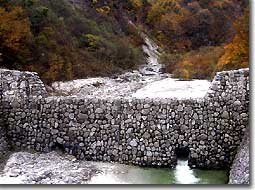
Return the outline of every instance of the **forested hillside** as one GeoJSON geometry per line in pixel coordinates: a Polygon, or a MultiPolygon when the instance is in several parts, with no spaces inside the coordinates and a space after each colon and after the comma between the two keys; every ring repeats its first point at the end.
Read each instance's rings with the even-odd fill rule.
{"type": "Polygon", "coordinates": [[[247,1],[229,0],[216,1],[210,0],[0,0],[0,61],[1,67],[24,70],[37,71],[44,81],[48,83],[58,80],[70,80],[76,78],[83,78],[91,76],[110,76],[130,69],[134,69],[145,62],[145,56],[142,51],[143,40],[140,32],[146,33],[158,43],[162,50],[161,62],[166,65],[166,71],[172,73],[176,76],[187,79],[194,78],[209,78],[216,70],[239,68],[248,66],[248,5],[247,1]]]}
{"type": "Polygon", "coordinates": [[[149,27],[151,32],[164,49],[165,53],[162,57],[162,62],[166,64],[168,72],[176,74],[175,76],[187,79],[194,78],[210,78],[216,70],[229,69],[234,69],[248,66],[248,37],[249,33],[248,16],[248,2],[235,0],[179,0],[175,1],[171,0],[150,0],[150,8],[147,15],[146,23],[149,27]],[[221,58],[219,63],[217,61],[221,58]]]}
{"type": "Polygon", "coordinates": [[[81,78],[98,75],[105,76],[127,69],[133,68],[137,65],[144,63],[144,60],[138,35],[127,29],[123,30],[116,16],[121,10],[113,11],[113,5],[105,6],[97,6],[97,3],[86,1],[79,6],[74,5],[66,0],[5,0],[1,1],[0,16],[0,38],[2,43],[0,47],[1,57],[1,63],[4,67],[25,70],[29,70],[38,72],[45,82],[49,82],[57,80],[69,80],[75,78],[81,78]]]}

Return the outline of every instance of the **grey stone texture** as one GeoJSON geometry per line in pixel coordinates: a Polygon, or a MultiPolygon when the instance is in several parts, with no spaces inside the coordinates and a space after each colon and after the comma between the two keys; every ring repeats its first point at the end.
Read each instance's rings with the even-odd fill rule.
{"type": "Polygon", "coordinates": [[[133,164],[143,166],[163,166],[174,167],[176,163],[176,148],[186,146],[190,149],[189,165],[198,168],[229,168],[235,157],[236,151],[240,144],[248,124],[249,112],[249,68],[240,70],[228,71],[217,73],[207,94],[203,99],[191,99],[187,100],[167,99],[92,99],[69,97],[48,97],[44,86],[37,74],[24,72],[1,70],[2,95],[1,102],[1,112],[6,124],[11,146],[17,149],[25,149],[48,152],[59,148],[68,153],[82,159],[97,161],[111,161],[128,164],[133,164]],[[28,81],[21,89],[19,81],[28,81]]]}
{"type": "Polygon", "coordinates": [[[249,135],[249,130],[247,130],[244,137],[237,154],[232,166],[231,167],[229,179],[229,184],[248,184],[250,183],[250,179],[249,158],[249,142],[250,144],[249,135]]]}
{"type": "Polygon", "coordinates": [[[47,92],[45,86],[39,77],[37,73],[33,72],[26,72],[18,71],[14,70],[0,69],[1,89],[4,98],[8,98],[23,99],[27,98],[28,96],[31,98],[38,98],[47,97],[47,92]]]}

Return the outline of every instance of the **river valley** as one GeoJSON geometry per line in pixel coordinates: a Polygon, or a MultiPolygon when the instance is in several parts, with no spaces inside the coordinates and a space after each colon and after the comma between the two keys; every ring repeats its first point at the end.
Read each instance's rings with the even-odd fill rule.
{"type": "MultiPolygon", "coordinates": [[[[18,152],[12,153],[7,161],[4,169],[0,174],[0,184],[223,184],[228,183],[228,171],[224,170],[209,170],[191,169],[188,165],[188,159],[179,159],[175,168],[156,168],[142,167],[113,163],[91,162],[78,160],[72,156],[57,152],[53,152],[45,154],[39,153],[18,152]]],[[[125,73],[114,78],[93,78],[83,79],[66,82],[56,82],[52,85],[53,91],[52,95],[60,95],[78,97],[86,97],[91,98],[95,97],[104,99],[119,98],[131,99],[134,98],[140,99],[149,98],[175,98],[180,99],[199,98],[203,98],[206,94],[210,86],[210,81],[203,80],[181,81],[178,79],[171,78],[171,75],[162,72],[162,65],[159,64],[158,59],[159,54],[157,45],[146,37],[143,48],[144,52],[147,56],[147,64],[142,66],[137,70],[125,73]]]]}

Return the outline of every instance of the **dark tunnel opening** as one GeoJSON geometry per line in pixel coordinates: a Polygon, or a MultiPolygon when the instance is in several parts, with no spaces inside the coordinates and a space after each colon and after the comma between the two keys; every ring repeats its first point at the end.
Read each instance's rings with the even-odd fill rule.
{"type": "Polygon", "coordinates": [[[176,149],[176,153],[177,159],[186,160],[188,160],[189,159],[190,151],[188,147],[179,147],[177,148],[176,149]]]}
{"type": "Polygon", "coordinates": [[[58,151],[64,153],[65,152],[65,148],[64,145],[57,142],[51,147],[51,150],[56,151],[58,151]]]}

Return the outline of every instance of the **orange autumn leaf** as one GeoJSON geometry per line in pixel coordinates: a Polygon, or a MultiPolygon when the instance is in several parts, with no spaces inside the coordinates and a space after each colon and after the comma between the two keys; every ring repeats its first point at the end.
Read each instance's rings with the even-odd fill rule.
{"type": "Polygon", "coordinates": [[[249,67],[249,18],[249,12],[250,11],[246,10],[244,16],[235,23],[235,26],[237,30],[237,33],[234,38],[232,42],[224,46],[225,51],[224,55],[220,58],[217,67],[218,70],[229,69],[236,69],[240,68],[249,67]]]}

